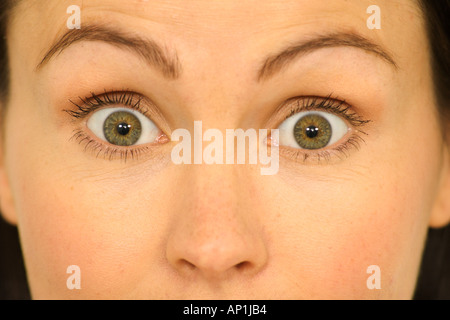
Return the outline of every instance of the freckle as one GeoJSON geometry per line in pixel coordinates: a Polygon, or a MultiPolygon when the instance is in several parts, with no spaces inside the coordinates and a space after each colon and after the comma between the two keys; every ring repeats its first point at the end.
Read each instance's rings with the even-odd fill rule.
{"type": "Polygon", "coordinates": [[[72,186],[71,185],[70,190],[73,191],[74,187],[72,186]]]}

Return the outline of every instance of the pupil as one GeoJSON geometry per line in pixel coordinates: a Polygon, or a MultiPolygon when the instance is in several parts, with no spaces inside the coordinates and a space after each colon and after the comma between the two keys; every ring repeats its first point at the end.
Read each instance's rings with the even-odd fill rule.
{"type": "Polygon", "coordinates": [[[126,123],[121,123],[117,125],[117,132],[121,135],[127,135],[130,131],[131,125],[130,125],[126,123]]]}
{"type": "Polygon", "coordinates": [[[317,136],[319,132],[319,128],[318,128],[314,126],[310,126],[306,128],[306,134],[308,138],[313,138],[317,137],[317,136]]]}

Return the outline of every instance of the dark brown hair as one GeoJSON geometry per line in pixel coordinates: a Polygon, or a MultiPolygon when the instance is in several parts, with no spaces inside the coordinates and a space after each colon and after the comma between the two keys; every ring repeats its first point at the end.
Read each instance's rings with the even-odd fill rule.
{"type": "Polygon", "coordinates": [[[447,111],[450,107],[450,26],[449,22],[450,12],[450,0],[441,0],[437,1],[431,0],[422,0],[420,2],[425,18],[426,27],[431,50],[431,63],[434,79],[436,101],[439,107],[447,111]]]}
{"type": "MultiPolygon", "coordinates": [[[[424,15],[431,53],[431,62],[435,92],[436,102],[442,115],[450,115],[450,25],[448,21],[450,14],[450,0],[419,0],[424,15]]],[[[425,248],[414,299],[450,299],[450,226],[439,229],[430,229],[425,248]]],[[[0,218],[0,299],[26,299],[30,298],[20,246],[17,228],[9,225],[0,218]]],[[[0,100],[6,105],[9,89],[9,69],[6,36],[9,15],[12,3],[18,0],[0,0],[0,100]]],[[[450,120],[445,120],[445,125],[450,124],[450,120]]]]}
{"type": "MultiPolygon", "coordinates": [[[[30,299],[30,293],[27,281],[17,228],[7,223],[0,216],[0,299],[4,300],[7,299],[13,300],[26,299],[30,299]]],[[[13,0],[0,0],[0,125],[4,116],[5,105],[7,104],[9,89],[9,74],[8,51],[6,38],[9,15],[12,8],[13,0]]]]}
{"type": "MultiPolygon", "coordinates": [[[[436,101],[442,116],[442,123],[447,133],[446,137],[449,144],[448,140],[450,129],[450,25],[449,21],[450,13],[450,0],[421,0],[420,3],[425,18],[426,28],[430,46],[432,67],[436,101]]],[[[425,250],[423,254],[421,267],[418,281],[416,286],[415,299],[450,299],[450,225],[440,229],[430,229],[428,235],[425,250]]]]}
{"type": "Polygon", "coordinates": [[[0,97],[1,101],[4,101],[7,95],[9,87],[9,67],[7,49],[6,34],[8,22],[8,18],[11,7],[11,0],[4,0],[0,2],[0,65],[0,97]]]}

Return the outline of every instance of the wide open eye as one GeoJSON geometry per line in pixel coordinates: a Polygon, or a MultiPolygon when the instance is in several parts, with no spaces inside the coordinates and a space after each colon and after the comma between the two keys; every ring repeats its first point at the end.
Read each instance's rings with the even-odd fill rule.
{"type": "Polygon", "coordinates": [[[94,112],[87,121],[87,126],[97,137],[114,145],[123,146],[128,146],[137,145],[155,142],[161,132],[159,128],[147,117],[140,112],[139,111],[127,108],[105,108],[94,112]]]}
{"type": "Polygon", "coordinates": [[[293,148],[310,149],[310,150],[321,149],[333,144],[338,141],[348,132],[349,128],[345,122],[339,117],[328,112],[312,111],[307,111],[305,112],[300,112],[286,119],[279,127],[279,144],[293,148]]]}

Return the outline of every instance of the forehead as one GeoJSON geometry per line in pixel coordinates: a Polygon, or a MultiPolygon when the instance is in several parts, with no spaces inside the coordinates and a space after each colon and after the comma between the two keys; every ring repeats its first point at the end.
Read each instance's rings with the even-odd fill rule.
{"type": "Polygon", "coordinates": [[[208,1],[204,0],[181,1],[177,0],[152,1],[148,0],[21,0],[16,8],[16,13],[12,22],[14,34],[10,39],[23,54],[28,56],[25,60],[29,61],[29,70],[34,69],[48,50],[67,30],[67,22],[71,15],[69,8],[76,4],[81,10],[81,26],[96,23],[108,24],[126,32],[135,33],[144,38],[148,37],[179,53],[183,61],[189,56],[193,67],[197,58],[233,63],[240,56],[250,57],[251,61],[259,61],[269,53],[274,53],[308,38],[340,32],[356,33],[385,48],[393,57],[400,67],[415,64],[419,61],[423,62],[427,54],[425,48],[426,38],[419,6],[415,0],[400,0],[396,1],[380,0],[375,1],[363,0],[326,0],[322,1],[296,0],[271,1],[241,0],[208,1]],[[368,20],[373,13],[369,10],[375,4],[380,10],[381,29],[368,29],[368,20]]]}
{"type": "Polygon", "coordinates": [[[289,30],[301,27],[305,31],[317,31],[322,29],[345,28],[367,33],[368,8],[373,5],[379,6],[382,20],[381,30],[369,32],[373,36],[386,38],[411,27],[420,19],[419,7],[416,0],[399,0],[395,1],[383,0],[372,1],[366,0],[314,0],[282,0],[272,1],[250,0],[225,0],[219,1],[197,0],[184,1],[176,0],[153,1],[147,0],[20,0],[17,10],[21,24],[28,22],[36,29],[55,33],[55,27],[65,27],[68,14],[66,9],[72,5],[78,5],[82,11],[82,20],[87,21],[94,19],[107,19],[112,23],[147,26],[175,34],[181,34],[185,37],[191,36],[220,39],[232,39],[260,35],[271,36],[285,33],[289,30]]]}

